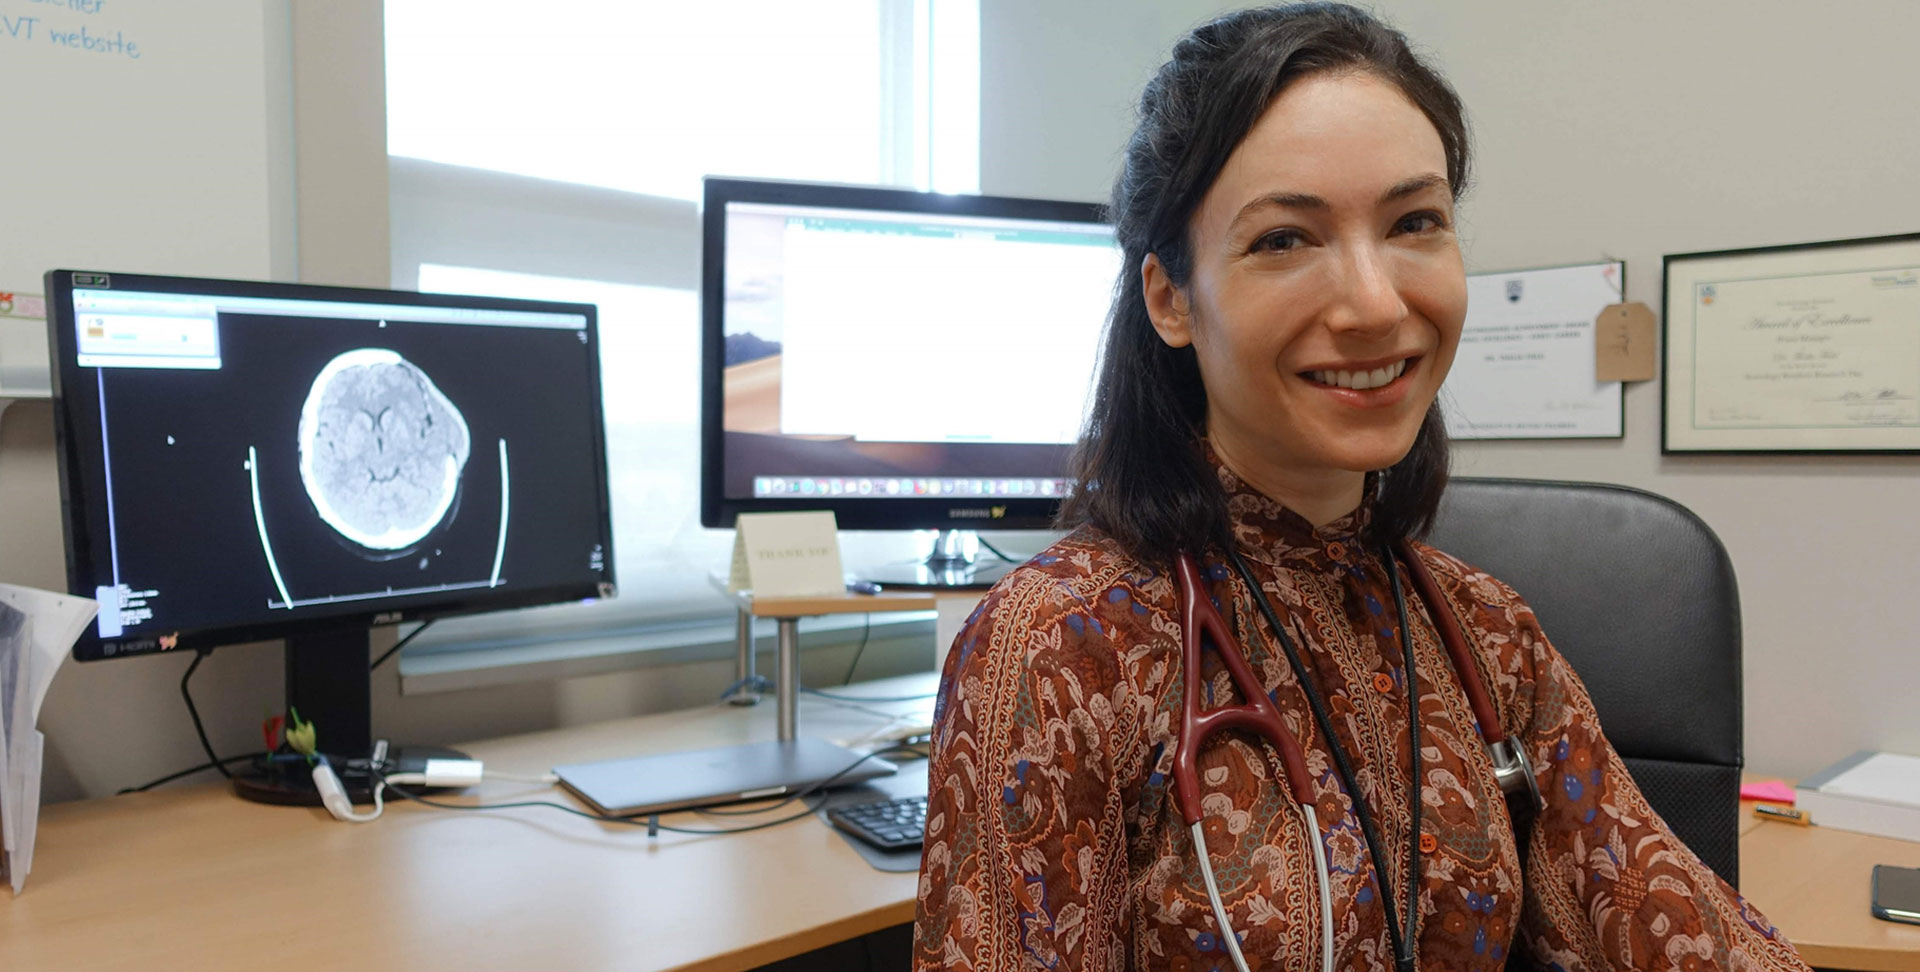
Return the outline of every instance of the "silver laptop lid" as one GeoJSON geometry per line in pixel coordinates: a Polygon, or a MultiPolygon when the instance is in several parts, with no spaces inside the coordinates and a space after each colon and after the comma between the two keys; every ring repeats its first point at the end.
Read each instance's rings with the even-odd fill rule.
{"type": "Polygon", "coordinates": [[[561,784],[605,815],[630,816],[787,795],[832,778],[832,786],[849,785],[897,771],[893,764],[875,757],[861,761],[861,755],[820,739],[808,737],[785,742],[766,742],[554,767],[561,784]]]}

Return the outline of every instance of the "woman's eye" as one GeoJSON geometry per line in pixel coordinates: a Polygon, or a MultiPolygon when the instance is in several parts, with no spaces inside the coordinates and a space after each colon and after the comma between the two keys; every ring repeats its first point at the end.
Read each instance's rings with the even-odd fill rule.
{"type": "Polygon", "coordinates": [[[1404,216],[1396,226],[1397,231],[1403,233],[1421,233],[1445,228],[1446,224],[1444,217],[1440,213],[1429,211],[1425,211],[1404,216]]]}
{"type": "Polygon", "coordinates": [[[1264,235],[1257,239],[1251,247],[1253,251],[1286,252],[1298,247],[1300,241],[1300,236],[1298,232],[1291,230],[1278,230],[1264,235]]]}

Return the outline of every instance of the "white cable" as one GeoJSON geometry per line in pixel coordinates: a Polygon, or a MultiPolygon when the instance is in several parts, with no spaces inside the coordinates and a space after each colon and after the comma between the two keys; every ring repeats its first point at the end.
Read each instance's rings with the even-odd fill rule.
{"type": "Polygon", "coordinates": [[[1333,920],[1331,902],[1329,869],[1312,803],[1302,803],[1302,807],[1308,840],[1313,853],[1318,880],[1322,931],[1321,938],[1322,972],[1332,972],[1334,964],[1333,920]]]}
{"type": "MultiPolygon", "coordinates": [[[[490,770],[486,770],[483,774],[483,779],[517,783],[538,784],[556,784],[559,780],[558,776],[552,773],[538,774],[520,774],[490,770]]],[[[394,782],[402,782],[396,778],[394,782]]]]}
{"type": "Polygon", "coordinates": [[[314,783],[324,806],[335,819],[347,822],[361,823],[370,822],[379,818],[384,811],[383,794],[384,786],[376,782],[372,792],[374,809],[367,813],[357,813],[339,778],[323,756],[313,766],[311,772],[314,783]]]}
{"type": "Polygon", "coordinates": [[[1237,972],[1250,972],[1228,919],[1224,904],[1219,894],[1206,845],[1202,822],[1194,822],[1190,828],[1197,858],[1200,864],[1204,882],[1220,933],[1229,951],[1237,972]]]}

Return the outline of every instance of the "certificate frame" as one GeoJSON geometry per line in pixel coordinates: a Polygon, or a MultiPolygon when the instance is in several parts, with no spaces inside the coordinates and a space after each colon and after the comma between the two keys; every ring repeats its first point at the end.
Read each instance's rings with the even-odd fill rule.
{"type": "Polygon", "coordinates": [[[1571,441],[1625,437],[1623,382],[1594,380],[1597,320],[1605,308],[1624,300],[1627,270],[1624,259],[1604,258],[1590,261],[1468,273],[1469,310],[1452,368],[1440,395],[1451,441],[1571,441]],[[1534,364],[1492,364],[1495,353],[1519,351],[1534,364]],[[1497,389],[1516,379],[1520,386],[1497,389]],[[1578,341],[1535,339],[1550,336],[1578,341]]]}
{"type": "Polygon", "coordinates": [[[1663,256],[1661,454],[1795,455],[1920,454],[1920,233],[1667,255],[1663,256]]]}

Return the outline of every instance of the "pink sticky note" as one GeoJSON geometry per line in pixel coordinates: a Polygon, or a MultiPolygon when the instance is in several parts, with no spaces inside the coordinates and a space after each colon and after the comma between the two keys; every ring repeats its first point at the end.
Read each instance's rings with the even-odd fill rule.
{"type": "Polygon", "coordinates": [[[1781,781],[1766,781],[1743,784],[1740,789],[1740,798],[1789,805],[1795,802],[1794,790],[1781,781]]]}

